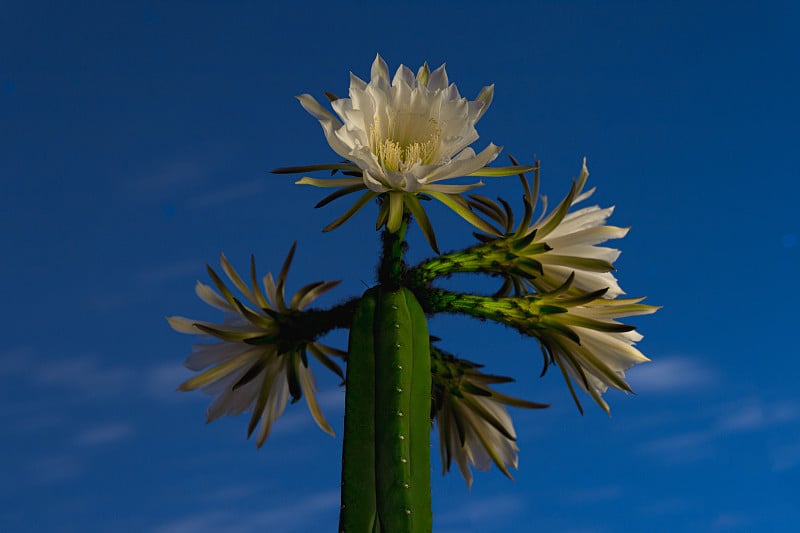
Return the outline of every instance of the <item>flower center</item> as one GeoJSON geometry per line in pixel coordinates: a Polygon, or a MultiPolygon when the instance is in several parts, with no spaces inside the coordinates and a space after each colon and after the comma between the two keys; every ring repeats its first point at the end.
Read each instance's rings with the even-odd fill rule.
{"type": "Polygon", "coordinates": [[[391,113],[386,125],[377,115],[370,126],[369,139],[371,152],[376,156],[380,165],[387,170],[392,171],[407,172],[416,164],[424,165],[437,162],[441,138],[441,131],[435,119],[409,113],[391,113]]]}

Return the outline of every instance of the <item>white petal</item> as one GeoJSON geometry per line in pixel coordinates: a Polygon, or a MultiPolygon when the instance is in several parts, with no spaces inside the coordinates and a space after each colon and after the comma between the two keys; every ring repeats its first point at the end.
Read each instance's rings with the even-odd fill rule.
{"type": "Polygon", "coordinates": [[[301,94],[296,97],[304,109],[322,123],[330,123],[334,128],[338,128],[342,126],[342,123],[330,112],[319,104],[314,97],[309,94],[301,94]]]}
{"type": "Polygon", "coordinates": [[[188,334],[207,335],[193,325],[198,322],[198,321],[178,316],[166,317],[170,326],[176,331],[188,334]]]}
{"type": "Polygon", "coordinates": [[[470,159],[454,160],[434,171],[424,182],[428,184],[445,179],[467,175],[485,166],[496,158],[503,148],[490,143],[489,146],[475,157],[470,159]]]}
{"type": "Polygon", "coordinates": [[[389,71],[388,66],[381,56],[378,54],[373,62],[371,69],[371,83],[378,83],[384,81],[388,83],[389,71]]]}
{"type": "Polygon", "coordinates": [[[479,93],[475,101],[476,102],[481,104],[477,111],[472,114],[474,122],[477,122],[483,115],[487,111],[493,100],[494,90],[494,84],[492,84],[483,88],[479,93]]]}
{"type": "Polygon", "coordinates": [[[223,342],[209,344],[195,344],[191,353],[184,363],[185,368],[195,371],[200,371],[212,365],[221,363],[254,349],[253,346],[243,343],[223,342]]]}
{"type": "Polygon", "coordinates": [[[446,71],[445,64],[442,65],[430,73],[429,80],[427,86],[430,91],[445,90],[449,86],[449,82],[448,77],[446,71]]]}
{"type": "Polygon", "coordinates": [[[239,312],[235,309],[211,287],[198,281],[195,287],[195,292],[198,297],[206,303],[211,306],[231,314],[236,314],[239,312]]]}

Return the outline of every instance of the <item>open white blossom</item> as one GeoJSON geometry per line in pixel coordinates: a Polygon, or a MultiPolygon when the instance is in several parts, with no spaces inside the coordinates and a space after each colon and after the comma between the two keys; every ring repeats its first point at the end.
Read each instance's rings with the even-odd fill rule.
{"type": "Polygon", "coordinates": [[[271,273],[263,278],[265,293],[257,283],[254,263],[251,259],[251,287],[247,285],[222,254],[221,265],[230,280],[245,298],[244,302],[235,297],[218,275],[209,266],[208,270],[217,290],[198,281],[195,291],[200,299],[228,315],[222,324],[199,321],[176,316],[167,319],[172,328],[179,332],[197,335],[220,342],[195,344],[184,366],[200,373],[180,385],[178,390],[185,391],[200,389],[216,398],[207,409],[208,423],[226,414],[233,415],[253,411],[248,430],[248,437],[260,423],[255,443],[260,447],[268,437],[274,423],[284,411],[290,396],[293,403],[305,396],[311,415],[321,429],[333,436],[333,429],[323,415],[315,396],[316,388],[314,377],[308,363],[308,352],[344,379],[342,371],[329,356],[345,356],[343,352],[313,340],[287,338],[282,329],[282,318],[295,315],[322,294],[336,286],[339,282],[316,282],[303,287],[287,302],[285,295],[286,276],[295,250],[293,245],[276,282],[271,273]]]}
{"type": "Polygon", "coordinates": [[[491,143],[478,154],[469,146],[479,138],[475,125],[489,107],[493,97],[493,85],[484,87],[472,101],[461,96],[456,86],[450,82],[444,65],[431,72],[426,63],[415,74],[402,64],[391,79],[387,63],[378,55],[372,65],[369,83],[352,74],[348,99],[329,96],[335,115],[326,109],[309,94],[297,96],[303,107],[320,122],[329,145],[339,155],[350,163],[277,169],[276,173],[312,170],[342,170],[356,177],[321,179],[304,177],[297,183],[326,187],[344,187],[318,205],[352,192],[366,191],[351,209],[325,229],[333,229],[345,221],[372,199],[380,197],[382,202],[377,226],[386,225],[390,232],[396,232],[406,211],[415,217],[432,246],[436,248],[432,230],[416,195],[422,193],[440,201],[471,223],[485,230],[487,225],[468,208],[460,194],[483,184],[442,184],[444,180],[462,176],[493,176],[512,175],[527,167],[484,168],[500,154],[501,148],[491,143]]]}
{"type": "Polygon", "coordinates": [[[323,108],[312,96],[305,94],[298,97],[304,108],[320,121],[329,144],[336,153],[357,165],[363,172],[363,183],[374,192],[401,191],[416,193],[422,190],[448,192],[453,190],[434,183],[450,178],[467,175],[480,169],[497,157],[501,148],[491,144],[478,155],[468,146],[479,138],[475,125],[488,108],[493,98],[493,85],[484,87],[474,102],[461,97],[455,85],[450,83],[444,65],[430,73],[425,65],[415,75],[408,67],[400,65],[391,81],[388,66],[378,54],[372,65],[370,83],[365,82],[351,73],[350,98],[337,98],[331,104],[339,119],[323,108]]]}

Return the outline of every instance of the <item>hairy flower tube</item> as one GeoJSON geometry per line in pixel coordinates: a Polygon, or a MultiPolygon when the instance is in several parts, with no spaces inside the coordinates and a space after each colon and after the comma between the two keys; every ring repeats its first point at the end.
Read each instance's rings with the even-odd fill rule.
{"type": "Polygon", "coordinates": [[[314,377],[308,363],[308,353],[343,379],[342,369],[329,356],[345,357],[345,353],[314,340],[298,323],[303,316],[303,309],[318,297],[337,285],[338,281],[312,283],[303,287],[287,302],[285,295],[286,278],[295,250],[293,245],[275,282],[270,273],[263,278],[264,292],[257,283],[255,261],[251,257],[251,285],[247,285],[222,254],[221,265],[230,282],[238,289],[246,301],[236,297],[212,268],[206,267],[217,290],[200,282],[196,284],[196,293],[200,299],[228,315],[222,324],[193,320],[176,316],[167,318],[172,329],[218,341],[213,343],[196,344],[185,363],[186,367],[199,373],[179,386],[180,391],[201,390],[216,397],[207,410],[207,421],[211,422],[225,414],[234,416],[252,410],[252,415],[248,428],[248,437],[260,425],[256,438],[257,447],[261,447],[269,435],[274,422],[284,411],[290,396],[293,404],[304,395],[313,419],[322,430],[333,435],[333,430],[321,411],[315,395],[316,387],[314,377]]]}
{"type": "Polygon", "coordinates": [[[351,73],[349,98],[338,98],[328,93],[335,116],[308,94],[298,96],[301,105],[320,122],[329,145],[346,163],[277,169],[279,173],[301,172],[313,170],[341,170],[352,177],[321,179],[304,177],[296,183],[325,187],[343,187],[319,203],[318,207],[352,192],[366,191],[345,214],[326,227],[326,231],[341,225],[371,200],[380,197],[381,204],[376,227],[386,226],[390,232],[397,232],[405,211],[414,215],[432,247],[437,250],[434,232],[419,199],[420,194],[438,200],[484,232],[491,228],[470,210],[461,194],[483,184],[445,184],[441,182],[460,176],[499,176],[515,174],[530,167],[487,168],[487,164],[496,158],[502,148],[491,143],[478,154],[469,146],[479,138],[475,125],[492,103],[493,85],[484,87],[472,102],[461,96],[456,86],[450,82],[444,65],[431,72],[426,63],[415,74],[402,64],[391,79],[387,63],[378,55],[372,64],[371,78],[368,83],[351,73]]]}
{"type": "MultiPolygon", "coordinates": [[[[602,208],[596,205],[570,211],[572,207],[590,197],[595,189],[583,191],[589,173],[584,160],[581,172],[564,199],[549,213],[543,212],[538,220],[532,221],[538,192],[538,166],[535,171],[533,192],[525,176],[520,176],[524,191],[524,214],[518,226],[514,229],[514,216],[509,204],[500,198],[499,204],[485,197],[474,195],[470,196],[470,205],[495,225],[489,235],[475,235],[483,242],[464,250],[442,255],[425,262],[414,273],[424,281],[433,277],[459,272],[487,272],[501,275],[506,279],[498,295],[508,295],[512,289],[518,296],[531,292],[546,293],[563,285],[567,278],[575,274],[570,290],[574,294],[605,289],[604,298],[612,298],[624,294],[612,272],[614,261],[621,255],[619,250],[598,245],[610,239],[623,238],[630,229],[606,225],[606,221],[613,211],[614,207],[602,208]]],[[[546,197],[543,205],[546,212],[546,197]]]]}
{"type": "Polygon", "coordinates": [[[482,471],[489,471],[492,461],[506,476],[511,477],[508,467],[518,468],[516,437],[512,421],[504,405],[525,408],[545,408],[550,406],[508,396],[490,388],[491,384],[512,382],[512,378],[487,374],[480,371],[483,366],[454,356],[432,346],[431,351],[432,386],[432,419],[436,420],[439,432],[439,440],[443,474],[448,472],[454,459],[467,484],[471,487],[473,476],[469,464],[482,471]]]}
{"type": "Polygon", "coordinates": [[[660,307],[640,303],[644,298],[612,299],[603,298],[606,289],[575,295],[570,289],[575,277],[573,273],[558,289],[545,294],[497,298],[441,291],[433,292],[424,304],[429,311],[441,311],[466,314],[503,323],[539,340],[544,358],[543,375],[550,364],[556,364],[563,376],[578,407],[582,412],[582,408],[573,386],[573,381],[586,392],[608,413],[610,408],[601,395],[610,387],[626,392],[633,392],[625,379],[625,372],[636,364],[650,361],[634,345],[643,338],[633,327],[619,322],[618,318],[655,313],[660,307]]]}

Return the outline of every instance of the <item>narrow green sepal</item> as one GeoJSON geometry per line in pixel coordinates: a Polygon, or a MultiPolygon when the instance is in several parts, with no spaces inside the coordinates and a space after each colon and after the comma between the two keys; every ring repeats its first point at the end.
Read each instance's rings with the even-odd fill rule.
{"type": "Polygon", "coordinates": [[[358,172],[360,169],[355,165],[351,163],[334,163],[332,164],[325,164],[309,165],[286,167],[282,167],[271,170],[270,173],[277,174],[293,174],[325,170],[345,170],[358,172]]]}
{"type": "Polygon", "coordinates": [[[245,385],[249,383],[259,375],[266,367],[266,363],[264,359],[260,359],[255,362],[239,380],[232,386],[232,390],[236,390],[245,385]]]}
{"type": "Polygon", "coordinates": [[[488,166],[466,175],[469,176],[492,177],[503,177],[528,172],[533,170],[537,167],[529,166],[517,166],[495,167],[488,167],[488,166]]]}
{"type": "Polygon", "coordinates": [[[328,232],[340,226],[347,221],[370,201],[378,196],[378,193],[371,191],[363,194],[346,212],[323,229],[323,232],[328,232]]]}

